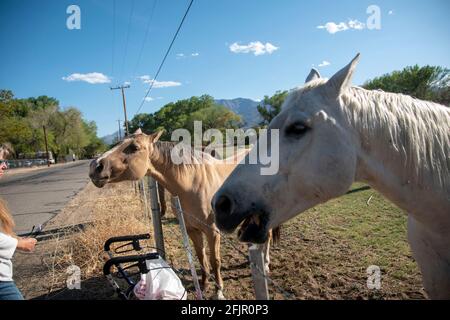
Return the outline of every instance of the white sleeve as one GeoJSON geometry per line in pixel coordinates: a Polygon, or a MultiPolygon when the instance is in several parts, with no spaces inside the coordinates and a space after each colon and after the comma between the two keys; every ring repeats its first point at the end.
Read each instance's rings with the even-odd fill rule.
{"type": "Polygon", "coordinates": [[[0,233],[0,259],[11,260],[15,251],[18,243],[17,239],[10,236],[1,232],[0,233]]]}

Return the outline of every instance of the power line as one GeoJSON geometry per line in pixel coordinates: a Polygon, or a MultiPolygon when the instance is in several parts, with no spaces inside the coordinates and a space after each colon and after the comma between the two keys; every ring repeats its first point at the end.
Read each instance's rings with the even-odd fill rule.
{"type": "Polygon", "coordinates": [[[116,24],[115,20],[116,14],[116,0],[113,0],[113,24],[112,43],[112,55],[111,72],[111,76],[112,78],[114,74],[115,52],[115,42],[116,24]]]}
{"type": "Polygon", "coordinates": [[[143,51],[145,47],[150,29],[151,23],[153,20],[153,18],[155,10],[158,0],[154,0],[153,5],[151,8],[150,14],[149,17],[146,28],[146,32],[138,55],[138,59],[134,69],[133,72],[133,79],[136,74],[136,72],[141,60],[143,51]]]}
{"type": "Polygon", "coordinates": [[[149,88],[146,93],[146,94],[142,100],[140,105],[138,109],[135,114],[135,115],[139,112],[142,107],[152,88],[159,74],[174,43],[183,24],[192,5],[194,0],[191,0],[181,21],[178,27],[176,32],[173,37],[171,42],[157,71],[153,80],[151,80],[149,88]]]}
{"type": "Polygon", "coordinates": [[[129,39],[130,32],[131,26],[131,22],[134,10],[135,1],[133,0],[132,1],[131,8],[129,18],[127,32],[125,49],[125,53],[123,58],[121,71],[119,80],[122,82],[122,78],[124,71],[125,63],[127,55],[129,39]]]}

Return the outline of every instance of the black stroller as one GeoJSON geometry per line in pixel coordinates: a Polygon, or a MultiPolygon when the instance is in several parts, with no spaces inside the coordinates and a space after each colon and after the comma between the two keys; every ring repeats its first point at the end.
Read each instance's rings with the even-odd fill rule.
{"type": "MultiPolygon", "coordinates": [[[[142,241],[150,239],[150,234],[141,234],[139,235],[133,235],[114,237],[107,240],[104,245],[104,251],[108,254],[109,258],[105,263],[103,269],[103,273],[118,295],[119,298],[123,300],[130,300],[135,286],[140,279],[139,276],[142,274],[146,274],[150,271],[147,267],[146,260],[159,259],[161,256],[164,257],[164,253],[154,252],[143,254],[139,254],[143,249],[140,241],[142,241]],[[116,279],[122,279],[127,283],[127,288],[123,289],[116,279]],[[111,248],[113,244],[121,244],[113,250],[111,248]],[[114,265],[118,271],[113,274],[112,269],[114,265]],[[135,253],[131,255],[121,255],[129,252],[135,253]]],[[[171,268],[176,272],[178,270],[171,268]]]]}

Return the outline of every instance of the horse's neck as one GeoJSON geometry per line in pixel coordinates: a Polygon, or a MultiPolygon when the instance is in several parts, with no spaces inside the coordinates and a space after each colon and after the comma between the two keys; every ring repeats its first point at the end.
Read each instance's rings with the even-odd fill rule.
{"type": "Polygon", "coordinates": [[[424,122],[431,119],[420,119],[424,112],[417,112],[417,114],[407,114],[412,110],[394,111],[390,108],[405,108],[405,105],[377,106],[374,102],[369,100],[366,105],[359,106],[358,113],[350,106],[347,111],[354,115],[347,114],[350,124],[357,133],[356,141],[359,146],[357,164],[356,180],[366,182],[382,193],[400,207],[410,213],[436,210],[441,213],[450,204],[444,200],[449,190],[448,179],[448,170],[445,163],[434,165],[439,160],[437,154],[442,151],[438,148],[439,144],[432,140],[440,134],[442,141],[442,132],[430,132],[426,134],[419,132],[426,129],[432,131],[437,127],[424,122]],[[358,120],[355,115],[363,118],[361,110],[368,112],[372,114],[364,120],[358,120]],[[386,117],[393,117],[392,123],[386,122],[386,117]],[[383,108],[378,110],[372,108],[383,108]]]}
{"type": "MultiPolygon", "coordinates": [[[[163,153],[158,150],[154,150],[156,151],[151,155],[150,159],[151,167],[150,171],[150,175],[156,180],[173,195],[178,195],[184,191],[185,187],[180,178],[180,167],[174,164],[170,159],[166,159],[163,153]]],[[[186,177],[187,172],[184,172],[186,177]]]]}

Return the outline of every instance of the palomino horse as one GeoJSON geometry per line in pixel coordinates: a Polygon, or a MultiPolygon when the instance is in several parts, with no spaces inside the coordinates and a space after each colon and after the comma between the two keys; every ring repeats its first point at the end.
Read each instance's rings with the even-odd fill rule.
{"type": "MultiPolygon", "coordinates": [[[[422,272],[424,287],[431,299],[450,298],[450,109],[435,103],[419,100],[405,95],[366,90],[350,85],[353,72],[359,59],[358,54],[353,61],[328,80],[321,79],[317,71],[312,70],[304,87],[292,90],[283,105],[280,114],[272,120],[268,129],[279,129],[279,169],[276,175],[260,175],[261,165],[250,165],[240,164],[228,178],[213,198],[217,226],[223,231],[232,231],[244,220],[257,216],[259,223],[252,223],[242,231],[251,242],[262,242],[267,238],[267,229],[276,227],[309,208],[344,194],[355,180],[367,183],[408,213],[408,240],[415,258],[422,272]]],[[[259,140],[256,146],[264,148],[259,140]]]]}
{"type": "MultiPolygon", "coordinates": [[[[202,268],[202,287],[206,289],[210,269],[207,259],[203,239],[203,233],[206,237],[210,252],[210,261],[217,284],[217,298],[223,299],[223,282],[220,271],[221,266],[220,249],[220,234],[215,224],[214,217],[211,206],[211,200],[213,195],[236,166],[240,159],[244,157],[247,151],[237,155],[235,159],[230,159],[219,160],[206,153],[196,150],[182,155],[187,158],[180,164],[173,163],[171,155],[176,144],[171,142],[162,142],[158,141],[162,131],[147,136],[139,130],[134,134],[127,137],[120,143],[97,159],[91,162],[89,177],[97,187],[102,187],[106,184],[130,180],[138,180],[149,174],[172,194],[179,197],[183,210],[187,231],[193,243],[202,268]]],[[[265,245],[265,261],[267,270],[269,261],[269,239],[265,245]]],[[[280,233],[274,231],[274,242],[280,233]]]]}

